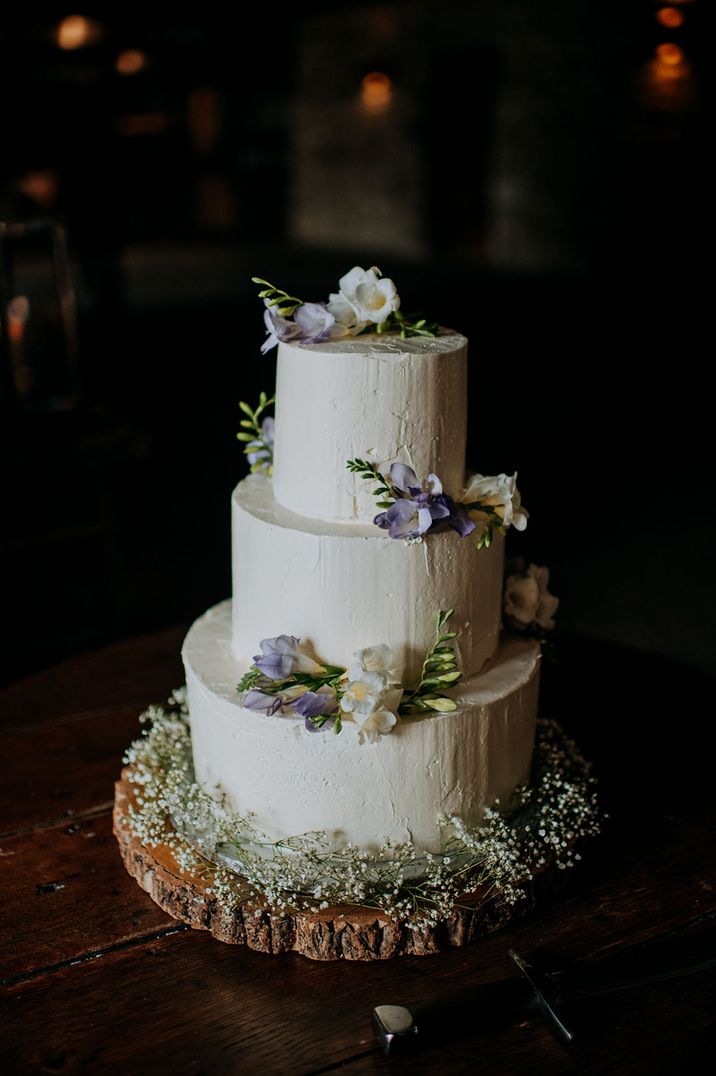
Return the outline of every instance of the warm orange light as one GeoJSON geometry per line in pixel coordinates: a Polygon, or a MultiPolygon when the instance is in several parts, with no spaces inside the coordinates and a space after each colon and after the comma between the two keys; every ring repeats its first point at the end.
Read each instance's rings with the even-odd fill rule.
{"type": "Polygon", "coordinates": [[[26,296],[21,295],[13,298],[7,303],[7,321],[8,335],[11,341],[16,342],[20,341],[23,337],[26,323],[28,322],[30,315],[30,303],[26,296]]]}
{"type": "Polygon", "coordinates": [[[172,124],[169,115],[161,113],[143,113],[141,114],[132,114],[120,117],[115,122],[115,128],[121,135],[128,136],[159,135],[166,132],[172,124]]]}
{"type": "Polygon", "coordinates": [[[94,42],[99,37],[99,27],[95,21],[80,15],[71,15],[63,19],[59,24],[56,31],[56,40],[59,47],[65,50],[74,50],[88,45],[94,42]]]}
{"type": "Polygon", "coordinates": [[[33,370],[26,365],[20,365],[14,372],[14,382],[16,390],[22,395],[29,393],[35,385],[35,375],[33,370]]]}
{"type": "Polygon", "coordinates": [[[683,50],[673,43],[663,43],[658,46],[656,50],[656,56],[661,63],[671,66],[678,66],[683,62],[684,58],[683,50]]]}
{"type": "Polygon", "coordinates": [[[27,172],[19,178],[17,182],[19,190],[44,210],[48,210],[56,203],[59,187],[59,176],[54,170],[49,169],[27,172]]]}
{"type": "Polygon", "coordinates": [[[644,66],[641,82],[642,102],[647,108],[670,112],[677,112],[691,107],[695,99],[696,89],[693,75],[688,61],[684,60],[677,64],[663,62],[657,58],[653,58],[644,66]]]}
{"type": "Polygon", "coordinates": [[[146,68],[147,60],[146,54],[139,50],[133,49],[128,49],[119,54],[116,60],[115,65],[117,72],[122,75],[133,75],[146,68]]]}
{"type": "Polygon", "coordinates": [[[662,26],[673,29],[682,26],[684,22],[684,14],[675,7],[669,6],[658,9],[656,13],[656,19],[662,26]]]}
{"type": "Polygon", "coordinates": [[[373,71],[363,76],[361,87],[361,97],[364,104],[370,109],[376,111],[386,108],[390,103],[392,95],[392,81],[388,75],[383,72],[373,71]]]}
{"type": "Polygon", "coordinates": [[[221,100],[216,90],[210,87],[202,87],[191,91],[188,98],[188,124],[193,147],[198,153],[207,153],[214,149],[220,133],[222,120],[221,115],[221,100]]]}

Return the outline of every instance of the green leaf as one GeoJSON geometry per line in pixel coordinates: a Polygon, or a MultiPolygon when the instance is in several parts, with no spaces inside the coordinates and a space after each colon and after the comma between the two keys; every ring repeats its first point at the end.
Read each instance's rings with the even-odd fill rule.
{"type": "MultiPolygon", "coordinates": [[[[439,674],[451,672],[456,669],[456,663],[454,660],[450,661],[435,662],[430,662],[426,663],[426,670],[429,675],[432,676],[439,674]]],[[[426,682],[424,679],[422,683],[426,682]]]]}
{"type": "Polygon", "coordinates": [[[458,709],[457,704],[452,699],[437,697],[432,698],[424,698],[423,701],[430,709],[443,713],[453,712],[458,709]]]}
{"type": "Polygon", "coordinates": [[[421,688],[430,686],[431,687],[450,684],[455,682],[461,678],[461,670],[453,670],[437,675],[424,678],[421,682],[421,688]]]}
{"type": "Polygon", "coordinates": [[[243,442],[251,442],[255,441],[255,434],[252,434],[240,432],[236,434],[237,439],[243,442]]]}
{"type": "Polygon", "coordinates": [[[443,672],[437,679],[442,683],[447,684],[454,684],[461,678],[462,672],[458,669],[443,672]]]}
{"type": "Polygon", "coordinates": [[[254,420],[254,412],[246,402],[240,400],[239,406],[244,413],[254,420]]]}
{"type": "Polygon", "coordinates": [[[244,675],[237,686],[237,691],[244,691],[256,685],[256,683],[263,677],[260,671],[256,666],[252,666],[248,672],[244,675]]]}

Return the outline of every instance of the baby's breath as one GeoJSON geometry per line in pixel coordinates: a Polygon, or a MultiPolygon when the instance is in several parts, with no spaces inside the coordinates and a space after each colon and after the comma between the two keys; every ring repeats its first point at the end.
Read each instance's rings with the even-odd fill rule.
{"type": "Polygon", "coordinates": [[[203,876],[208,891],[230,909],[246,901],[273,914],[322,911],[333,905],[348,904],[374,909],[416,930],[444,921],[465,897],[480,893],[480,901],[513,907],[524,901],[533,876],[548,866],[571,867],[578,858],[578,842],[599,832],[599,817],[594,784],[588,765],[555,722],[539,721],[531,784],[516,790],[509,814],[495,806],[486,810],[480,826],[468,826],[458,815],[440,817],[445,842],[441,854],[418,849],[410,842],[385,841],[373,852],[348,844],[337,850],[331,848],[326,833],[312,832],[275,841],[259,831],[250,816],[231,812],[219,790],[212,794],[195,783],[185,692],[180,688],[165,707],[151,706],[141,718],[149,726],[125,755],[136,802],[129,808],[126,825],[145,845],[169,845],[181,869],[203,876]]]}

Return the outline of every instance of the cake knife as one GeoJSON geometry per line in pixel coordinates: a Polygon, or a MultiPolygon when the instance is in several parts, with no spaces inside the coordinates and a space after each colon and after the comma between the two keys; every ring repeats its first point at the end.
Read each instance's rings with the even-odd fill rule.
{"type": "Polygon", "coordinates": [[[521,976],[441,997],[440,1001],[423,1001],[408,1005],[396,1004],[380,1005],[373,1009],[372,1026],[382,1050],[387,1055],[459,1034],[474,1025],[476,1012],[480,1013],[481,1024],[494,1028],[512,1024],[537,1012],[543,1016],[552,1030],[564,1044],[574,1042],[573,1006],[587,999],[693,974],[716,968],[716,937],[697,937],[685,942],[680,931],[647,943],[631,946],[615,957],[596,962],[588,961],[560,970],[548,971],[509,948],[508,953],[521,976]]]}

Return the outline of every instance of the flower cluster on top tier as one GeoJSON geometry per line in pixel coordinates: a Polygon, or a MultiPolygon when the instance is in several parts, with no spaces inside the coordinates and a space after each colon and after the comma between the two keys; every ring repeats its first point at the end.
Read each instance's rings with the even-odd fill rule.
{"type": "Polygon", "coordinates": [[[412,467],[398,462],[391,464],[389,481],[369,460],[357,458],[347,461],[346,467],[366,480],[377,483],[373,493],[381,512],[374,517],[374,524],[389,531],[390,538],[419,541],[425,533],[447,528],[454,529],[462,538],[474,533],[478,548],[489,546],[495,531],[504,535],[510,526],[524,531],[529,513],[521,506],[521,496],[516,486],[516,474],[491,476],[473,475],[468,484],[456,500],[444,492],[440,478],[432,472],[421,483],[412,467]]]}
{"type": "Polygon", "coordinates": [[[422,711],[450,712],[457,709],[456,703],[440,692],[454,685],[461,677],[452,643],[457,633],[445,630],[454,610],[438,613],[435,642],[425,656],[419,685],[411,692],[404,689],[397,674],[393,649],[384,643],[357,650],[348,669],[317,662],[300,646],[300,638],[284,635],[260,641],[261,654],[254,657],[252,667],[238,685],[244,707],[268,715],[291,714],[303,716],[306,730],[316,732],[331,729],[336,733],[341,732],[344,721],[355,726],[360,743],[377,741],[395,727],[399,717],[422,711]]]}
{"type": "Polygon", "coordinates": [[[433,336],[437,334],[437,325],[422,318],[406,318],[400,310],[401,301],[393,281],[382,276],[380,269],[374,266],[368,269],[356,266],[339,279],[339,291],[330,294],[328,302],[306,302],[291,295],[262,278],[253,277],[251,281],[262,286],[259,296],[265,303],[264,320],[268,336],[260,349],[264,355],[280,342],[317,343],[365,332],[397,332],[403,337],[416,335],[433,336]]]}

